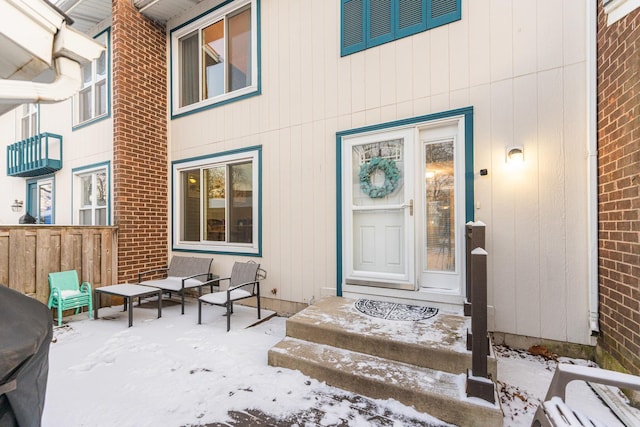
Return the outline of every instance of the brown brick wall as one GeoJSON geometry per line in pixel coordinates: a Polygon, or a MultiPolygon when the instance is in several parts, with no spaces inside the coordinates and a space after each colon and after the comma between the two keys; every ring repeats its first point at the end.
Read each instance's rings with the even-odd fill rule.
{"type": "Polygon", "coordinates": [[[167,64],[165,29],[147,19],[133,8],[131,0],[112,0],[113,70],[114,176],[114,225],[118,226],[118,280],[123,283],[136,280],[138,271],[164,266],[167,262],[168,180],[167,151],[167,64]]]}
{"type": "Polygon", "coordinates": [[[612,356],[626,369],[640,375],[640,217],[640,10],[634,11],[609,27],[600,1],[598,1],[597,69],[598,77],[598,116],[599,268],[601,348],[612,356]]]}

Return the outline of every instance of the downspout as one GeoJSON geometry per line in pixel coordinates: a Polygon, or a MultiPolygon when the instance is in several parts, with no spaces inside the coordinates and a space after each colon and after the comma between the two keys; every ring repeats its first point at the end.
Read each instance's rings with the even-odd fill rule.
{"type": "Polygon", "coordinates": [[[597,2],[586,0],[587,34],[587,60],[586,64],[587,90],[587,129],[588,149],[587,153],[588,169],[588,255],[589,307],[589,321],[592,336],[597,336],[599,332],[599,317],[598,252],[598,157],[597,134],[597,2]]]}
{"type": "Polygon", "coordinates": [[[52,48],[53,52],[53,67],[56,75],[52,83],[40,83],[22,80],[0,79],[0,103],[50,103],[62,101],[74,95],[80,88],[82,80],[81,73],[81,65],[98,58],[104,49],[103,46],[70,28],[63,23],[55,35],[52,48]]]}

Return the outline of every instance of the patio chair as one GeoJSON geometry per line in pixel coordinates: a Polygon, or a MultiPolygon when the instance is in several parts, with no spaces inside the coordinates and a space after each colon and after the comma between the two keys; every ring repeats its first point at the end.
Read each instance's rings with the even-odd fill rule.
{"type": "Polygon", "coordinates": [[[587,416],[572,409],[565,403],[566,388],[569,382],[576,380],[580,380],[607,385],[610,385],[625,389],[640,390],[640,377],[632,375],[603,369],[559,363],[551,382],[544,402],[539,405],[531,425],[533,427],[590,426],[602,426],[596,421],[592,420],[587,416]]]}
{"type": "Polygon", "coordinates": [[[142,285],[160,288],[171,296],[171,292],[175,292],[181,295],[182,314],[184,314],[184,299],[185,291],[189,289],[198,289],[199,295],[202,295],[202,286],[210,286],[212,293],[214,286],[217,286],[218,276],[211,273],[210,270],[213,258],[188,257],[178,256],[173,256],[168,267],[145,271],[138,274],[138,283],[142,285]],[[163,278],[144,281],[142,279],[144,275],[163,272],[167,275],[163,278]]]}
{"type": "Polygon", "coordinates": [[[260,280],[266,279],[266,271],[260,268],[259,264],[251,261],[245,263],[237,262],[234,263],[230,277],[220,279],[228,282],[226,289],[223,289],[221,284],[221,291],[200,296],[198,300],[198,324],[201,324],[202,303],[226,307],[227,325],[227,333],[230,329],[230,320],[233,313],[233,303],[237,301],[255,296],[257,299],[257,309],[258,319],[261,319],[260,306],[260,280]]]}
{"type": "Polygon", "coordinates": [[[76,270],[71,270],[59,272],[49,273],[48,278],[50,289],[50,294],[48,302],[48,309],[57,308],[58,327],[62,325],[62,311],[75,308],[77,315],[82,307],[88,307],[88,314],[90,319],[92,315],[92,298],[91,285],[87,282],[83,282],[80,286],[78,275],[76,270]]]}

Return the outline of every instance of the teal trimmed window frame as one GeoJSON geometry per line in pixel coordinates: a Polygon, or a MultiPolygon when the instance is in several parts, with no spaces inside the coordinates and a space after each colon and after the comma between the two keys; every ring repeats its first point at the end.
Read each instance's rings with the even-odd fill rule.
{"type": "Polygon", "coordinates": [[[107,215],[106,225],[111,226],[111,209],[112,205],[111,200],[112,191],[111,180],[111,162],[108,161],[101,162],[78,167],[72,169],[71,201],[71,224],[75,225],[79,225],[79,218],[76,222],[75,208],[76,202],[77,179],[82,175],[106,169],[108,194],[107,198],[106,217],[107,215]]]}
{"type": "Polygon", "coordinates": [[[170,30],[169,63],[169,79],[171,120],[222,106],[256,96],[261,95],[262,91],[261,76],[261,0],[227,0],[170,30]],[[216,21],[218,17],[226,15],[222,11],[226,8],[231,7],[234,3],[238,3],[238,9],[248,4],[254,4],[253,10],[255,14],[255,48],[256,52],[255,65],[255,82],[245,88],[225,94],[227,96],[202,100],[180,108],[179,103],[180,96],[179,91],[180,82],[179,67],[179,51],[178,46],[179,38],[183,36],[184,30],[190,28],[201,28],[216,21]]]}
{"type": "Polygon", "coordinates": [[[176,252],[182,252],[246,256],[251,257],[262,257],[262,232],[263,228],[262,211],[262,174],[263,168],[262,163],[262,145],[247,147],[173,161],[171,168],[171,209],[172,213],[171,226],[171,242],[172,250],[176,252]],[[192,242],[181,242],[179,235],[182,224],[182,217],[181,213],[183,196],[180,187],[180,173],[188,169],[201,168],[211,165],[226,165],[243,158],[255,158],[256,162],[252,169],[257,175],[253,181],[257,188],[257,193],[253,198],[256,204],[255,211],[255,217],[252,222],[257,226],[256,239],[251,248],[245,245],[232,243],[214,244],[208,241],[192,242]]]}
{"type": "Polygon", "coordinates": [[[342,178],[343,162],[342,156],[343,138],[360,134],[371,132],[390,130],[396,128],[424,124],[438,120],[463,116],[464,122],[465,148],[464,165],[465,199],[465,222],[475,221],[474,204],[474,147],[473,106],[463,108],[389,122],[342,131],[336,133],[336,254],[336,284],[337,296],[342,296],[343,266],[342,262],[343,258],[343,182],[342,178]]]}
{"type": "Polygon", "coordinates": [[[341,21],[340,30],[341,56],[345,56],[371,48],[385,43],[403,38],[460,20],[461,16],[461,0],[340,0],[340,13],[341,21]]]}
{"type": "MultiPolygon", "coordinates": [[[[99,38],[106,34],[106,59],[107,63],[106,72],[106,112],[99,116],[93,117],[85,121],[79,122],[76,119],[76,105],[78,101],[79,90],[72,98],[71,106],[72,122],[72,131],[76,131],[83,128],[104,120],[111,117],[111,107],[112,69],[112,59],[111,55],[112,51],[111,27],[109,27],[92,37],[94,40],[99,38]]],[[[95,103],[95,98],[91,101],[95,103]]]]}

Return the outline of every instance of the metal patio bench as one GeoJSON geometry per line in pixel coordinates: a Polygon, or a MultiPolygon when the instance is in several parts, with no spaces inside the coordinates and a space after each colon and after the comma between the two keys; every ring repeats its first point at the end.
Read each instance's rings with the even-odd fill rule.
{"type": "Polygon", "coordinates": [[[544,402],[539,405],[531,425],[533,427],[559,427],[572,426],[605,427],[600,423],[569,407],[565,402],[566,387],[571,381],[578,380],[613,386],[625,389],[640,390],[640,377],[628,374],[597,368],[559,363],[551,382],[544,402]]]}
{"type": "Polygon", "coordinates": [[[210,270],[213,258],[173,256],[168,267],[145,271],[138,274],[138,284],[162,289],[166,293],[176,292],[181,295],[182,314],[184,314],[184,301],[185,291],[191,289],[197,289],[200,296],[202,293],[202,286],[210,286],[212,293],[214,286],[218,286],[219,276],[212,274],[210,270]],[[142,281],[144,275],[163,272],[165,276],[164,278],[142,281]]]}

